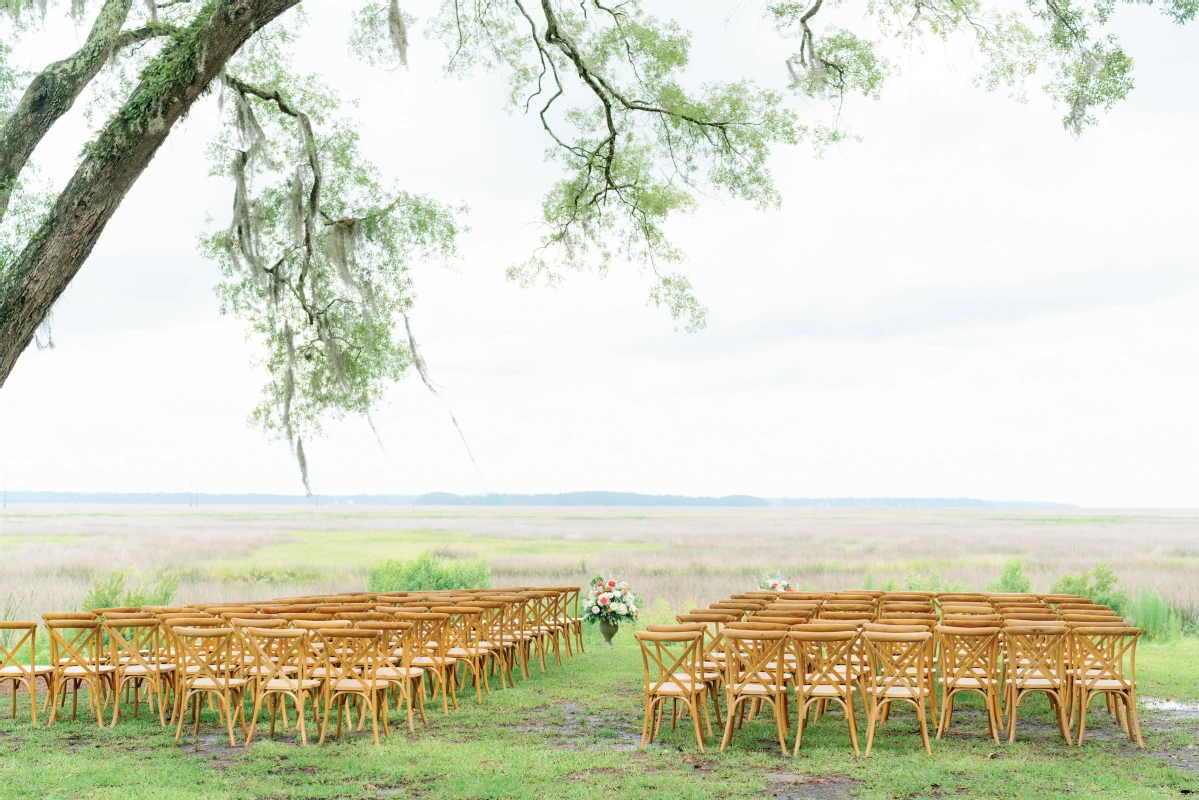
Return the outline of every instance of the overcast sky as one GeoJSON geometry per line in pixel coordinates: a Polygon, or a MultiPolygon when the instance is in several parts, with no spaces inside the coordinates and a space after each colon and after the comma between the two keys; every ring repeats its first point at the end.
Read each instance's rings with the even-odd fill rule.
{"type": "MultiPolygon", "coordinates": [[[[440,47],[414,34],[410,72],[378,73],[342,56],[348,13],[327,2],[307,4],[316,31],[304,44],[331,82],[364,99],[365,151],[406,186],[472,208],[458,271],[420,266],[413,325],[445,402],[412,379],[391,391],[375,418],[384,448],[359,418],[329,425],[327,439],[307,445],[314,490],[322,493],[539,492],[597,489],[666,493],[780,496],[965,496],[1117,506],[1199,506],[1199,273],[1198,28],[1175,28],[1150,9],[1120,7],[1120,32],[1136,63],[1137,90],[1078,142],[1062,131],[1059,112],[1034,92],[1027,106],[972,87],[970,53],[941,48],[907,59],[878,103],[856,100],[847,109],[847,121],[865,138],[816,160],[807,150],[780,151],[774,162],[784,208],[770,214],[714,198],[671,227],[697,291],[710,310],[708,329],[694,336],[675,331],[666,313],[645,307],[647,280],[631,267],[603,279],[578,274],[557,289],[522,289],[504,280],[504,269],[536,246],[538,200],[556,173],[541,159],[546,142],[534,119],[506,113],[498,79],[445,80],[440,47]],[[478,463],[474,468],[449,420],[447,406],[458,417],[478,463]]],[[[232,197],[228,180],[209,178],[203,150],[216,126],[216,103],[206,102],[180,124],[127,199],[54,313],[54,351],[27,351],[0,395],[0,458],[9,490],[301,492],[287,445],[270,441],[245,421],[262,385],[238,323],[218,314],[214,267],[196,254],[195,239],[209,213],[224,224],[232,197]]],[[[676,4],[695,33],[694,63],[701,77],[750,77],[780,86],[789,43],[732,1],[676,4]]],[[[78,109],[47,138],[41,164],[60,183],[70,176],[85,133],[78,109]]],[[[76,47],[80,34],[62,25],[19,51],[48,61],[76,47]]]]}

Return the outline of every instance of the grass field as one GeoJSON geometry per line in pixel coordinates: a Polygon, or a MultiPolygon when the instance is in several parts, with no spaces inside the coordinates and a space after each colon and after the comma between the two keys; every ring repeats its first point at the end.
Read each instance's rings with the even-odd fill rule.
{"type": "MultiPolygon", "coordinates": [[[[199,742],[186,729],[180,745],[143,712],[141,720],[122,720],[116,729],[98,730],[93,720],[61,721],[51,729],[29,727],[23,697],[17,721],[0,714],[0,796],[50,798],[478,798],[873,798],[1168,798],[1199,791],[1199,714],[1145,710],[1142,720],[1147,749],[1139,752],[1104,714],[1092,713],[1084,748],[1069,748],[1060,741],[1045,704],[1033,700],[1029,712],[1022,711],[1015,745],[992,743],[977,703],[959,700],[954,725],[928,758],[921,747],[912,712],[898,710],[877,738],[873,758],[856,758],[850,748],[843,718],[835,712],[807,731],[799,757],[780,755],[772,722],[756,720],[736,733],[728,751],[699,754],[689,728],[665,729],[661,742],[639,752],[641,660],[628,632],[620,633],[617,647],[604,652],[590,637],[588,651],[507,691],[496,690],[480,707],[464,694],[461,708],[447,716],[431,709],[429,725],[412,734],[394,723],[389,739],[376,749],[368,731],[345,736],[341,742],[301,747],[291,732],[244,747],[229,748],[213,714],[205,714],[199,742]]],[[[1195,697],[1195,681],[1182,678],[1193,668],[1196,648],[1147,649],[1142,658],[1142,681],[1180,697],[1195,697]]]]}
{"type": "MultiPolygon", "coordinates": [[[[587,653],[477,705],[467,700],[446,718],[434,710],[427,728],[396,727],[381,749],[357,732],[339,743],[302,748],[288,736],[231,749],[209,715],[199,741],[180,744],[146,717],[103,732],[84,720],[31,730],[23,696],[17,721],[7,719],[8,697],[0,698],[0,798],[576,798],[935,798],[1157,798],[1199,793],[1199,640],[1142,644],[1138,661],[1146,750],[1136,750],[1104,715],[1094,713],[1081,751],[1061,744],[1045,704],[1034,701],[1013,745],[991,743],[977,704],[960,701],[953,730],[925,757],[910,712],[898,712],[883,731],[870,760],[853,757],[842,718],[834,713],[808,732],[799,758],[779,755],[771,722],[755,722],[736,735],[729,752],[699,754],[688,729],[665,733],[661,742],[639,753],[642,665],[627,631],[616,649],[601,652],[592,638],[587,653]]],[[[1148,586],[1191,614],[1199,607],[1199,518],[1185,513],[997,513],[820,509],[119,509],[26,507],[0,515],[0,601],[8,618],[32,618],[44,611],[76,608],[94,579],[112,569],[127,570],[133,583],[149,583],[167,571],[181,575],[179,601],[261,599],[305,593],[361,590],[370,564],[386,558],[409,558],[425,550],[487,559],[495,586],[582,583],[598,572],[617,573],[641,593],[652,618],[751,588],[761,573],[778,571],[799,587],[830,589],[902,581],[909,572],[932,572],[979,590],[1018,554],[1038,589],[1100,561],[1112,564],[1125,587],[1148,586]]]]}

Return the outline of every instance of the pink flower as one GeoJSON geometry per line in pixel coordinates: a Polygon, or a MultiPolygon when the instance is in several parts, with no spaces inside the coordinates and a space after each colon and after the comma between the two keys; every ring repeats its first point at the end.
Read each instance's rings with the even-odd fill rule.
{"type": "Polygon", "coordinates": [[[614,588],[616,586],[616,582],[613,580],[609,580],[607,585],[614,588]]]}
{"type": "Polygon", "coordinates": [[[608,598],[606,597],[601,596],[598,601],[599,605],[603,606],[608,604],[608,598]]]}

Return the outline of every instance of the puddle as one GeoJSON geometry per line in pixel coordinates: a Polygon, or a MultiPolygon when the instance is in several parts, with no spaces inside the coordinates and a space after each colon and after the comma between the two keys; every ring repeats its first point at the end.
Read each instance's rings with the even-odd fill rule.
{"type": "Polygon", "coordinates": [[[1163,711],[1182,716],[1190,716],[1199,717],[1199,702],[1187,702],[1170,699],[1147,697],[1143,696],[1139,698],[1139,704],[1143,709],[1151,711],[1163,711]]]}

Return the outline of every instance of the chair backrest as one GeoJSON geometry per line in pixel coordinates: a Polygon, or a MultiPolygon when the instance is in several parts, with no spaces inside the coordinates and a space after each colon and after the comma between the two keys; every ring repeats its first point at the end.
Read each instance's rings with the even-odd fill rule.
{"type": "Polygon", "coordinates": [[[1005,622],[1002,632],[1007,679],[1018,689],[1023,688],[1029,681],[1038,680],[1048,681],[1052,688],[1060,688],[1064,683],[1068,628],[1062,623],[1048,624],[1037,622],[1005,622]]]}
{"type": "Polygon", "coordinates": [[[1142,629],[1125,626],[1120,627],[1103,625],[1072,627],[1070,633],[1071,663],[1075,665],[1087,665],[1076,678],[1085,690],[1091,691],[1102,682],[1117,681],[1124,692],[1135,689],[1135,651],[1142,629]]]}
{"type": "Polygon", "coordinates": [[[16,632],[14,640],[9,642],[10,633],[0,637],[0,675],[9,667],[14,668],[27,678],[32,678],[36,661],[36,635],[38,626],[36,622],[10,621],[0,621],[0,631],[16,632]],[[27,661],[22,661],[22,651],[26,649],[27,661]]]}
{"type": "Polygon", "coordinates": [[[275,679],[293,680],[298,688],[308,677],[313,656],[306,632],[302,630],[276,627],[246,627],[241,632],[253,656],[257,680],[261,686],[275,679]]]}
{"type": "MultiPolygon", "coordinates": [[[[792,651],[799,666],[797,670],[802,676],[803,692],[808,693],[821,686],[833,687],[844,693],[857,677],[858,664],[856,659],[858,634],[857,630],[839,631],[808,630],[801,626],[790,631],[789,636],[792,651]]],[[[801,683],[797,674],[797,686],[801,683]]]]}
{"type": "Polygon", "coordinates": [[[703,633],[697,630],[687,631],[636,631],[634,635],[640,646],[643,662],[646,694],[658,692],[668,683],[676,682],[676,672],[697,678],[702,674],[701,655],[703,633]]]}
{"type": "Polygon", "coordinates": [[[918,698],[930,691],[933,633],[926,632],[863,631],[862,636],[865,645],[867,686],[880,698],[896,690],[918,698]]]}
{"type": "Polygon", "coordinates": [[[95,619],[53,619],[45,618],[43,621],[49,637],[51,664],[66,667],[78,667],[91,674],[98,675],[103,653],[101,634],[101,623],[95,619]]]}
{"type": "Polygon", "coordinates": [[[141,607],[108,607],[106,608],[97,608],[89,609],[89,613],[102,617],[110,613],[125,614],[142,612],[141,607]]]}
{"type": "Polygon", "coordinates": [[[995,612],[995,607],[989,603],[973,603],[955,602],[953,603],[942,603],[940,607],[943,615],[993,615],[995,612]]]}
{"type": "Polygon", "coordinates": [[[277,618],[294,623],[297,621],[327,621],[333,619],[332,615],[328,614],[309,611],[303,612],[285,612],[277,614],[277,618]]]}
{"type": "Polygon", "coordinates": [[[340,691],[345,691],[346,687],[339,685],[344,681],[352,682],[351,690],[372,691],[384,685],[377,677],[378,668],[385,665],[381,653],[382,636],[380,631],[357,629],[326,629],[318,631],[323,645],[322,651],[323,663],[330,685],[340,691]]]}
{"type": "Polygon", "coordinates": [[[43,621],[50,620],[96,620],[96,615],[90,612],[44,612],[42,616],[43,621]]]}
{"type": "Polygon", "coordinates": [[[163,643],[164,639],[161,623],[158,619],[151,617],[118,619],[106,618],[102,624],[102,629],[109,643],[109,664],[138,665],[148,671],[156,670],[164,653],[163,643]]]}
{"type": "Polygon", "coordinates": [[[729,609],[750,612],[759,610],[767,604],[763,601],[742,600],[744,601],[727,601],[715,602],[710,604],[710,609],[729,609]]]}
{"type": "Polygon", "coordinates": [[[402,653],[403,666],[409,666],[412,658],[415,654],[412,650],[412,637],[410,632],[414,626],[412,622],[363,620],[356,623],[355,627],[361,630],[375,631],[379,632],[381,639],[380,648],[380,666],[390,666],[390,660],[397,651],[402,653]]]}
{"type": "Polygon", "coordinates": [[[744,629],[727,626],[723,629],[726,645],[725,671],[724,680],[725,686],[735,694],[743,692],[750,683],[784,687],[785,660],[783,654],[790,634],[786,630],[744,629]]]}
{"type": "Polygon", "coordinates": [[[936,627],[935,632],[940,645],[940,671],[942,681],[951,688],[964,679],[975,679],[980,675],[990,681],[998,681],[999,657],[999,627],[960,627],[941,625],[936,627]]]}
{"type": "Polygon", "coordinates": [[[218,688],[229,689],[235,676],[232,649],[234,630],[230,627],[195,627],[180,626],[171,628],[177,673],[190,683],[200,679],[210,679],[218,688]]]}

